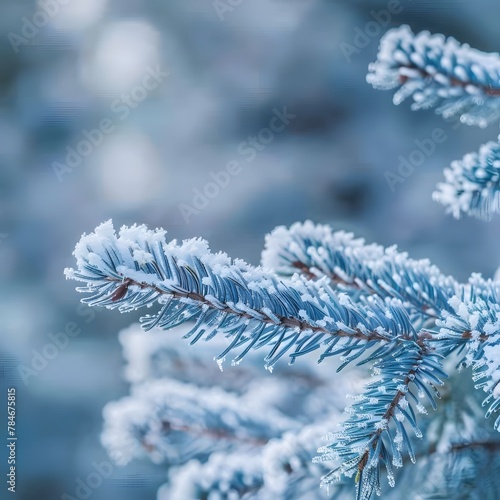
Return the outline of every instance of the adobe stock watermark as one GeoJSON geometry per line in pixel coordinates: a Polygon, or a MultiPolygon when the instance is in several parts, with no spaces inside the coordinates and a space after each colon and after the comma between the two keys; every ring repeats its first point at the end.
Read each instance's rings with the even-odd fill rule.
{"type": "Polygon", "coordinates": [[[73,495],[65,493],[61,496],[61,500],[86,500],[90,498],[95,490],[101,486],[104,480],[108,478],[113,474],[114,468],[113,464],[108,461],[103,461],[99,463],[95,462],[91,464],[93,470],[83,479],[79,477],[76,478],[76,486],[73,495]]]}
{"type": "MultiPolygon", "coordinates": [[[[28,385],[31,377],[36,377],[48,366],[50,362],[57,358],[61,352],[67,348],[71,339],[80,335],[82,331],[81,324],[76,321],[68,321],[61,331],[54,333],[48,333],[49,340],[40,350],[32,349],[30,353],[31,359],[29,366],[22,364],[18,365],[17,369],[25,385],[28,385]]],[[[96,311],[85,304],[81,303],[76,307],[76,314],[80,317],[84,318],[84,323],[88,324],[92,322],[96,315],[96,311]]]]}
{"type": "Polygon", "coordinates": [[[404,8],[400,0],[389,0],[385,9],[377,11],[371,9],[370,16],[374,19],[365,24],[363,28],[356,26],[354,29],[354,36],[351,43],[341,42],[339,46],[347,62],[350,63],[354,54],[358,54],[371,43],[374,39],[378,39],[383,29],[387,27],[391,21],[393,16],[401,13],[404,8]]]}
{"type": "Polygon", "coordinates": [[[485,128],[492,123],[500,119],[500,111],[496,105],[496,97],[488,96],[473,96],[467,95],[457,101],[456,108],[460,110],[460,111],[450,116],[443,116],[444,121],[447,123],[453,123],[452,130],[455,130],[466,124],[465,114],[466,115],[474,116],[477,112],[483,115],[485,107],[490,107],[490,115],[482,116],[480,120],[473,122],[481,128],[485,128]]]}
{"type": "Polygon", "coordinates": [[[221,21],[224,21],[225,14],[228,12],[232,12],[245,0],[214,0],[213,3],[214,10],[221,21]]]}
{"type": "Polygon", "coordinates": [[[20,34],[12,32],[7,33],[8,39],[16,55],[20,51],[19,47],[23,45],[28,45],[38,34],[41,30],[49,24],[50,20],[54,18],[59,14],[61,7],[74,0],[40,0],[39,7],[30,19],[24,15],[21,19],[22,23],[20,34]]]}
{"type": "MultiPolygon", "coordinates": [[[[179,210],[186,224],[190,223],[192,216],[200,214],[220,192],[228,187],[233,177],[240,175],[244,169],[239,160],[232,160],[227,163],[225,168],[217,172],[210,171],[209,175],[212,180],[208,182],[201,188],[194,188],[191,204],[182,203],[178,205],[179,210]]],[[[275,136],[283,131],[297,115],[292,114],[288,112],[286,106],[281,111],[275,108],[272,109],[273,114],[268,127],[264,127],[254,136],[250,136],[244,141],[239,144],[237,150],[240,156],[244,157],[246,162],[250,163],[274,140],[275,136]]]]}
{"type": "Polygon", "coordinates": [[[406,157],[399,155],[398,158],[399,163],[397,169],[397,173],[389,171],[383,173],[391,192],[395,192],[397,183],[404,183],[414,172],[416,167],[420,166],[436,151],[437,145],[445,142],[448,137],[444,130],[440,128],[435,128],[432,132],[430,137],[420,140],[416,138],[414,142],[417,147],[410,152],[406,157]]]}
{"type": "MultiPolygon", "coordinates": [[[[213,0],[212,4],[217,15],[221,21],[224,21],[225,14],[233,12],[236,8],[242,4],[246,0],[213,0]]],[[[312,0],[294,0],[295,2],[310,3],[312,0]]]]}
{"type": "Polygon", "coordinates": [[[89,130],[83,129],[81,133],[81,138],[74,147],[68,145],[66,148],[66,154],[64,163],[54,161],[52,167],[59,182],[63,182],[63,176],[74,171],[83,161],[87,157],[98,147],[102,144],[106,135],[113,133],[117,127],[117,123],[125,121],[129,117],[131,110],[136,108],[141,102],[145,100],[149,93],[157,88],[168,77],[170,73],[162,71],[157,63],[156,68],[147,67],[146,72],[140,84],[136,85],[128,94],[123,93],[111,102],[110,109],[114,116],[101,119],[95,128],[89,130]]]}

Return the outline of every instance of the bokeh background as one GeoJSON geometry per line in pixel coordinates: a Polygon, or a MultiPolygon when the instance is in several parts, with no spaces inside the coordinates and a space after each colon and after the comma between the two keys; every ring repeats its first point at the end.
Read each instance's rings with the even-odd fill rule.
{"type": "MultiPolygon", "coordinates": [[[[50,17],[41,15],[43,1],[1,1],[0,6],[0,311],[2,379],[0,440],[6,439],[6,387],[18,388],[18,499],[52,500],[74,492],[76,478],[88,476],[92,462],[108,459],[99,442],[102,405],[127,393],[117,332],[138,317],[107,312],[91,313],[78,307],[80,297],[63,277],[63,268],[73,265],[72,250],[80,236],[111,217],[117,226],[136,222],[167,228],[172,238],[199,236],[209,239],[213,248],[258,264],[265,234],[275,226],[305,219],[328,223],[384,245],[396,244],[416,258],[429,257],[444,271],[464,280],[475,271],[491,276],[500,263],[500,218],[487,223],[473,219],[453,220],[430,196],[446,165],[499,134],[497,124],[484,130],[446,123],[432,112],[411,112],[407,104],[394,108],[390,93],[374,91],[365,81],[368,63],[375,59],[379,38],[388,27],[407,23],[416,31],[442,32],[487,52],[500,50],[500,2],[481,0],[400,1],[401,12],[391,16],[390,23],[348,58],[342,44],[355,45],[355,34],[373,20],[372,12],[387,8],[387,2],[342,0],[248,0],[219,2],[220,15],[213,0],[54,0],[50,17]],[[446,131],[447,140],[403,183],[390,190],[383,173],[397,171],[398,155],[406,156],[437,127],[446,131]],[[48,334],[62,331],[70,320],[77,323],[83,332],[41,370],[23,382],[17,366],[31,366],[32,359],[49,341],[48,334]],[[223,171],[229,161],[238,161],[243,170],[199,212],[186,219],[178,206],[193,204],[194,189],[204,190],[212,172],[223,171]],[[239,151],[241,143],[268,126],[274,110],[285,108],[297,117],[250,161],[239,151]],[[116,126],[72,171],[55,174],[54,163],[64,164],[68,147],[73,148],[105,118],[116,126]],[[149,69],[158,67],[170,75],[120,116],[112,103],[137,89],[149,69]],[[27,27],[34,20],[42,26],[27,27]]],[[[92,500],[129,500],[153,498],[165,478],[164,470],[147,463],[135,463],[118,471],[91,495],[92,500]]],[[[2,478],[7,468],[7,451],[0,453],[2,478]]]]}

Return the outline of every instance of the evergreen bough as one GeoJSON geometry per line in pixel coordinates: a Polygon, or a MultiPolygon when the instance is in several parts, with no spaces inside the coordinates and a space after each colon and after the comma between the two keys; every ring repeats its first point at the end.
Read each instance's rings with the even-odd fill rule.
{"type": "MultiPolygon", "coordinates": [[[[152,331],[146,336],[135,327],[119,334],[128,363],[126,377],[132,385],[131,396],[106,406],[102,441],[118,464],[143,456],[168,465],[170,479],[160,490],[158,498],[295,498],[321,495],[314,485],[318,478],[336,498],[352,498],[353,482],[357,499],[368,499],[385,489],[383,478],[393,487],[398,479],[417,498],[496,498],[500,497],[498,417],[492,425],[479,420],[500,410],[500,283],[473,274],[467,283],[459,283],[426,260],[414,260],[394,247],[384,248],[326,226],[305,222],[275,229],[267,238],[260,268],[209,250],[208,242],[197,238],[180,242],[168,241],[164,230],[135,225],[115,231],[110,220],[82,238],[75,248],[76,269],[66,269],[66,277],[82,282],[83,303],[125,312],[146,307],[152,311],[141,318],[141,328],[152,331]],[[226,358],[232,359],[227,376],[206,360],[213,357],[222,369],[226,358]],[[348,389],[356,392],[347,408],[340,399],[348,389]],[[180,336],[201,349],[183,350],[180,336]],[[372,373],[368,382],[363,376],[365,364],[372,373]],[[485,392],[482,402],[473,386],[485,392]],[[350,371],[338,373],[350,364],[350,371]]],[[[500,60],[498,54],[484,54],[458,42],[425,32],[414,35],[407,26],[385,34],[376,63],[370,66],[368,81],[378,88],[398,88],[395,104],[412,95],[415,109],[437,106],[443,116],[458,115],[464,123],[485,126],[500,114],[500,60]]],[[[434,196],[456,216],[466,213],[486,218],[499,211],[499,143],[489,143],[445,171],[446,179],[434,196]]],[[[401,498],[401,489],[385,490],[384,498],[401,498]]]]}
{"type": "MultiPolygon", "coordinates": [[[[500,118],[500,55],[496,53],[485,53],[460,43],[452,37],[446,38],[440,34],[431,35],[427,30],[415,35],[407,25],[391,30],[382,38],[376,62],[370,64],[367,79],[374,87],[382,90],[397,89],[392,102],[397,105],[409,97],[413,98],[412,110],[433,108],[446,119],[458,118],[462,124],[486,127],[500,118]]],[[[500,150],[498,142],[489,142],[481,147],[479,152],[466,155],[463,160],[452,163],[451,168],[445,170],[445,182],[439,184],[433,198],[447,207],[447,211],[459,218],[463,213],[485,219],[500,211],[500,150]]]]}

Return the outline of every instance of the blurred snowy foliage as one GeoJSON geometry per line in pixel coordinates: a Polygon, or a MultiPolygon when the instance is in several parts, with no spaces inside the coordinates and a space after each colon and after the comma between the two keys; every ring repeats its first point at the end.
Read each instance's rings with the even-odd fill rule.
{"type": "MultiPolygon", "coordinates": [[[[491,277],[499,263],[500,232],[469,218],[452,221],[437,204],[426,203],[445,166],[497,136],[497,132],[447,123],[429,113],[412,113],[390,106],[390,95],[373,91],[365,83],[367,65],[375,60],[381,35],[392,26],[409,24],[415,33],[425,29],[448,35],[486,52],[497,52],[500,4],[490,0],[427,2],[401,2],[402,9],[347,60],[341,50],[342,43],[354,44],[375,13],[387,9],[387,1],[265,0],[242,2],[220,20],[211,2],[204,0],[121,2],[93,0],[61,3],[60,12],[15,51],[7,35],[23,35],[24,17],[31,21],[44,1],[2,2],[0,19],[1,89],[0,124],[0,233],[9,235],[0,243],[1,314],[5,334],[0,339],[0,348],[14,368],[5,367],[5,381],[19,380],[15,364],[30,365],[34,353],[50,341],[46,334],[64,330],[66,322],[77,322],[83,332],[23,390],[23,415],[37,415],[23,423],[30,438],[21,442],[24,457],[46,456],[46,460],[25,459],[21,494],[29,498],[60,498],[63,491],[72,491],[75,477],[86,477],[91,462],[107,458],[97,437],[102,426],[101,408],[108,400],[121,398],[126,390],[119,375],[121,363],[115,332],[139,317],[95,314],[93,309],[75,307],[71,284],[65,282],[59,270],[72,262],[69,253],[83,230],[111,217],[120,225],[144,220],[150,227],[165,226],[179,239],[201,234],[215,247],[257,264],[265,233],[277,225],[311,218],[389,245],[395,243],[417,259],[428,257],[446,273],[465,281],[473,269],[491,277]],[[449,138],[392,194],[383,175],[412,150],[415,140],[428,137],[433,127],[443,127],[449,138]],[[219,172],[234,159],[240,161],[244,171],[187,225],[178,210],[179,203],[192,203],[194,191],[212,180],[209,172],[219,172]],[[94,129],[105,117],[114,120],[117,129],[59,183],[53,169],[83,137],[82,131],[94,129]],[[158,64],[171,75],[121,120],[110,105],[144,76],[145,66],[158,64]],[[250,162],[237,151],[240,144],[269,125],[273,109],[285,106],[298,117],[250,162]]],[[[93,493],[93,500],[132,500],[153,496],[162,480],[157,467],[134,461],[93,493]],[[116,486],[124,473],[139,478],[134,488],[116,486]]],[[[326,411],[322,392],[315,391],[317,412],[326,411]]]]}
{"type": "MultiPolygon", "coordinates": [[[[126,361],[125,376],[131,383],[131,396],[106,406],[103,442],[118,461],[133,451],[135,460],[149,458],[167,469],[168,479],[158,492],[158,500],[183,499],[282,499],[335,498],[348,500],[352,498],[352,485],[346,481],[332,485],[329,491],[318,488],[318,481],[329,471],[328,462],[313,463],[317,445],[322,442],[326,428],[334,429],[344,418],[345,393],[358,393],[366,379],[359,370],[335,374],[336,382],[331,385],[331,371],[315,362],[311,355],[292,367],[283,364],[271,374],[264,369],[257,350],[237,366],[228,366],[223,373],[212,359],[225,342],[220,340],[186,348],[180,337],[190,329],[185,325],[166,332],[158,329],[145,333],[139,325],[133,325],[119,333],[126,361]],[[216,392],[227,401],[238,399],[241,412],[256,411],[269,422],[261,440],[249,441],[245,435],[234,436],[210,435],[210,430],[220,429],[221,421],[189,427],[183,424],[194,421],[192,414],[186,418],[188,396],[200,391],[210,396],[213,390],[209,387],[221,388],[216,392]],[[164,407],[164,394],[171,392],[173,388],[182,389],[169,411],[180,418],[176,423],[182,430],[158,422],[158,410],[164,407]],[[287,418],[286,431],[275,429],[276,435],[268,437],[278,412],[287,418]],[[292,384],[303,388],[293,405],[282,403],[288,399],[292,384]],[[168,456],[166,449],[186,455],[168,456]],[[154,400],[158,406],[150,406],[154,400]]],[[[495,458],[500,445],[500,439],[491,428],[478,429],[476,422],[483,418],[480,400],[467,373],[461,373],[448,380],[433,418],[421,420],[421,427],[428,440],[417,443],[415,450],[417,461],[413,468],[396,469],[398,488],[384,490],[383,498],[398,500],[402,488],[419,499],[442,498],[492,498],[500,492],[498,482],[493,479],[499,466],[495,458]],[[488,480],[479,486],[475,479],[480,471],[488,480]],[[461,445],[465,439],[471,447],[461,445]]],[[[202,397],[194,418],[207,411],[202,397]]]]}
{"type": "MultiPolygon", "coordinates": [[[[414,34],[407,25],[391,30],[382,38],[376,63],[370,64],[367,79],[375,88],[386,90],[399,87],[392,101],[397,105],[409,97],[413,97],[412,111],[436,107],[436,112],[448,120],[455,120],[457,124],[477,125],[483,128],[497,121],[500,116],[500,57],[499,53],[485,53],[472,48],[467,44],[461,44],[453,37],[446,38],[441,34],[431,35],[427,30],[414,34]]],[[[460,161],[454,161],[445,172],[445,181],[439,184],[433,198],[447,207],[447,211],[457,218],[462,214],[467,214],[488,220],[500,210],[500,160],[498,143],[491,141],[481,147],[479,153],[468,154],[460,161]]],[[[427,151],[431,151],[427,143],[427,151]]]]}
{"type": "MultiPolygon", "coordinates": [[[[85,283],[76,290],[86,294],[84,304],[127,312],[159,306],[158,312],[140,317],[142,330],[161,329],[142,344],[133,328],[120,333],[127,361],[126,376],[133,384],[130,397],[106,405],[102,442],[117,465],[126,465],[131,459],[149,456],[152,462],[181,467],[160,491],[160,496],[189,494],[193,498],[300,498],[302,494],[314,495],[310,479],[321,473],[321,484],[338,499],[349,490],[349,479],[353,476],[357,500],[370,500],[374,494],[388,496],[383,478],[394,489],[397,475],[403,478],[403,489],[435,495],[435,483],[446,483],[444,490],[484,491],[483,483],[476,488],[468,482],[476,474],[470,454],[492,466],[485,471],[488,491],[499,492],[495,463],[487,457],[500,446],[494,434],[477,421],[482,413],[475,396],[457,389],[458,368],[472,368],[473,387],[485,391],[486,418],[500,410],[500,360],[498,353],[500,322],[500,284],[475,273],[462,285],[425,260],[417,261],[393,247],[388,249],[308,221],[274,229],[266,238],[263,269],[212,251],[202,238],[168,242],[166,231],[135,224],[116,231],[109,220],[81,238],[75,248],[76,268],[65,269],[66,278],[85,283]],[[349,365],[370,366],[371,376],[354,395],[348,395],[346,384],[324,397],[329,379],[310,368],[300,368],[319,349],[319,363],[338,357],[337,374],[349,365]],[[179,355],[172,338],[177,334],[202,347],[202,354],[216,361],[222,372],[226,356],[232,355],[231,382],[212,387],[215,372],[199,356],[179,355]],[[285,370],[271,382],[263,382],[253,363],[262,349],[267,353],[261,362],[269,372],[277,371],[285,357],[297,371],[292,377],[285,370]],[[409,462],[417,465],[416,475],[423,474],[420,486],[405,484],[409,477],[397,471],[409,462]],[[311,461],[321,426],[335,425],[311,461]],[[181,372],[195,365],[191,371],[203,380],[201,387],[185,381],[181,372]],[[343,392],[354,401],[341,414],[337,396],[343,392]],[[440,391],[452,373],[447,397],[443,398],[440,391]],[[318,398],[326,401],[327,414],[315,405],[318,398]],[[238,375],[240,364],[250,360],[251,364],[238,375]],[[435,467],[436,453],[445,468],[435,467]],[[218,347],[212,354],[204,345],[218,347]],[[303,382],[309,390],[300,394],[303,382]]],[[[500,429],[500,416],[492,427],[500,429]]]]}
{"type": "MultiPolygon", "coordinates": [[[[125,376],[132,384],[130,397],[108,404],[104,410],[105,424],[102,439],[110,454],[118,463],[124,464],[131,458],[148,458],[169,468],[169,481],[159,490],[158,499],[183,498],[198,499],[209,498],[300,498],[302,494],[312,498],[323,498],[327,493],[318,489],[318,480],[329,470],[325,465],[312,463],[317,447],[325,433],[325,425],[334,426],[340,421],[345,403],[345,390],[356,391],[362,386],[362,377],[352,371],[342,384],[329,385],[327,372],[309,356],[296,366],[281,365],[271,374],[263,368],[260,352],[254,351],[240,364],[226,367],[223,372],[213,359],[227,342],[221,339],[186,348],[181,339],[190,329],[189,325],[182,325],[166,332],[158,329],[145,333],[139,325],[133,325],[119,333],[126,361],[125,376]]],[[[347,489],[345,485],[336,488],[339,493],[347,489]]]]}

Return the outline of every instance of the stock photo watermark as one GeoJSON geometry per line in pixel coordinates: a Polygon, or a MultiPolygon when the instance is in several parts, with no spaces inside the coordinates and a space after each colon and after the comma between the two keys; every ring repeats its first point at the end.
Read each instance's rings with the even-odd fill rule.
{"type": "Polygon", "coordinates": [[[7,444],[8,454],[7,463],[8,467],[7,478],[8,491],[12,493],[16,493],[16,478],[17,474],[16,469],[16,460],[17,456],[16,452],[17,442],[16,415],[16,389],[13,387],[7,389],[7,444]]]}
{"type": "MultiPolygon", "coordinates": [[[[246,0],[213,0],[212,4],[216,13],[220,20],[224,22],[226,13],[232,13],[236,8],[242,4],[246,0]]],[[[314,0],[294,0],[296,4],[296,2],[306,3],[310,3],[314,0]]]]}
{"type": "MultiPolygon", "coordinates": [[[[31,377],[36,377],[48,366],[50,362],[57,358],[61,352],[67,348],[71,339],[79,336],[82,332],[81,323],[74,321],[67,321],[63,329],[58,332],[46,334],[49,339],[40,350],[32,349],[30,353],[31,360],[29,365],[20,364],[17,369],[25,385],[28,385],[31,377]]],[[[84,323],[89,325],[94,319],[97,313],[91,308],[84,303],[77,305],[76,312],[77,315],[84,318],[84,323]]]]}
{"type": "Polygon", "coordinates": [[[403,183],[415,172],[415,168],[421,166],[428,158],[434,154],[438,145],[443,143],[447,140],[448,136],[442,128],[435,128],[429,137],[422,139],[415,139],[414,143],[417,147],[405,156],[399,154],[398,161],[397,172],[385,171],[384,176],[391,191],[394,192],[398,183],[403,183]]]}
{"type": "Polygon", "coordinates": [[[213,6],[220,20],[223,21],[226,13],[229,12],[229,13],[234,11],[236,7],[243,3],[244,0],[213,0],[213,6]]]}
{"type": "Polygon", "coordinates": [[[140,103],[146,99],[149,93],[157,88],[171,73],[162,71],[157,63],[156,68],[147,67],[146,72],[141,83],[137,85],[128,93],[122,93],[120,96],[113,100],[110,106],[110,110],[113,114],[112,118],[108,117],[101,119],[96,127],[89,130],[85,129],[81,130],[80,139],[75,146],[66,146],[66,154],[64,162],[53,161],[52,167],[59,182],[64,181],[64,175],[73,172],[83,161],[86,158],[92,154],[94,150],[102,144],[106,136],[113,133],[117,128],[119,122],[125,121],[129,116],[132,110],[136,108],[140,103]]]}
{"type": "Polygon", "coordinates": [[[347,62],[350,63],[353,56],[359,54],[365,48],[370,45],[373,40],[378,39],[383,30],[390,24],[393,16],[401,13],[405,9],[400,0],[389,0],[385,9],[377,11],[371,9],[370,15],[374,20],[368,21],[361,29],[358,25],[353,29],[354,35],[351,43],[341,42],[339,46],[347,62]]]}
{"type": "Polygon", "coordinates": [[[19,53],[19,47],[23,45],[27,45],[37,36],[41,29],[47,26],[51,20],[57,16],[63,6],[75,0],[40,0],[39,7],[31,17],[31,19],[25,16],[21,17],[22,25],[20,29],[20,33],[9,32],[7,36],[15,53],[19,53]]]}
{"type": "MultiPolygon", "coordinates": [[[[244,168],[238,160],[232,160],[227,163],[225,168],[217,172],[210,171],[209,175],[212,180],[208,182],[201,188],[194,188],[191,204],[182,203],[178,205],[179,210],[186,224],[190,223],[192,216],[200,214],[210,203],[210,201],[218,196],[220,192],[228,187],[233,177],[240,175],[243,172],[244,168]]],[[[263,151],[274,139],[276,134],[281,133],[297,115],[292,114],[288,112],[286,106],[281,111],[275,108],[272,109],[273,114],[268,127],[264,127],[254,136],[250,136],[244,141],[239,144],[237,150],[240,156],[244,158],[247,163],[253,162],[259,153],[263,151]]]]}
{"type": "MultiPolygon", "coordinates": [[[[421,140],[416,139],[414,142],[418,148],[413,150],[404,158],[401,154],[398,158],[399,163],[397,168],[397,172],[385,171],[384,176],[390,189],[394,194],[397,183],[403,183],[415,172],[415,168],[421,166],[435,151],[437,145],[445,142],[449,138],[444,130],[440,128],[436,128],[431,132],[431,137],[421,140]]],[[[493,99],[488,96],[478,102],[470,101],[469,97],[464,97],[460,115],[444,116],[444,121],[450,125],[451,130],[455,131],[465,124],[464,114],[474,114],[475,110],[481,109],[488,100],[493,99]]],[[[494,114],[491,118],[497,120],[500,116],[499,114],[494,114]]]]}
{"type": "Polygon", "coordinates": [[[101,486],[104,480],[108,478],[113,474],[114,468],[113,464],[108,461],[103,461],[99,463],[95,462],[91,464],[93,470],[83,479],[79,477],[75,478],[76,485],[73,496],[65,492],[61,497],[61,500],[85,500],[91,497],[94,491],[101,486]]]}

